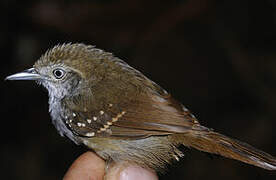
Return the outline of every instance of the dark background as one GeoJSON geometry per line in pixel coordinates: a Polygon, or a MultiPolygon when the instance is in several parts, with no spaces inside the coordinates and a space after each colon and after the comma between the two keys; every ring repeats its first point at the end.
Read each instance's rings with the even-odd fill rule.
{"type": "MultiPolygon", "coordinates": [[[[111,52],[139,70],[173,94],[175,98],[182,102],[197,116],[201,123],[220,132],[247,142],[276,156],[276,52],[276,4],[274,0],[251,1],[247,0],[216,1],[212,0],[175,0],[167,1],[145,0],[101,0],[93,1],[83,0],[37,1],[26,0],[22,1],[8,0],[2,0],[0,5],[1,9],[0,47],[1,63],[0,80],[1,86],[1,168],[1,179],[43,179],[61,179],[72,162],[82,153],[87,150],[83,147],[77,146],[67,139],[60,137],[51,123],[47,103],[48,99],[46,90],[31,82],[8,82],[2,81],[6,76],[30,67],[47,49],[59,43],[68,42],[82,42],[93,45],[111,52]]],[[[181,161],[170,167],[167,174],[161,176],[160,179],[260,179],[276,179],[276,173],[258,168],[235,161],[184,148],[185,156],[181,161]]]]}

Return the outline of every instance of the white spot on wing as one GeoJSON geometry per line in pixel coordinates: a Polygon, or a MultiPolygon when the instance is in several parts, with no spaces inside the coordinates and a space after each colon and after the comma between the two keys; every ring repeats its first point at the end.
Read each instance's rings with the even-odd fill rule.
{"type": "Polygon", "coordinates": [[[179,161],[179,157],[177,155],[173,155],[176,160],[179,161]]]}
{"type": "Polygon", "coordinates": [[[113,118],[112,117],[112,122],[107,122],[107,124],[105,124],[103,128],[99,128],[101,129],[96,132],[100,133],[104,131],[108,131],[106,132],[110,131],[109,126],[111,126],[113,122],[119,121],[117,120],[122,117],[126,112],[124,111],[120,112],[122,113],[117,114],[117,116],[113,118]]]}
{"type": "Polygon", "coordinates": [[[91,132],[84,134],[89,137],[92,137],[96,134],[94,132],[91,132]]]}

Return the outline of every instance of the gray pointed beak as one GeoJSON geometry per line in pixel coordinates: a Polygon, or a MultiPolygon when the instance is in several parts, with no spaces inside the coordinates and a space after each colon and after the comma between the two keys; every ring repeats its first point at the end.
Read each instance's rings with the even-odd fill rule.
{"type": "Polygon", "coordinates": [[[40,80],[42,78],[40,74],[38,74],[36,70],[33,68],[29,68],[31,69],[28,69],[22,72],[11,75],[5,78],[5,80],[40,80]]]}

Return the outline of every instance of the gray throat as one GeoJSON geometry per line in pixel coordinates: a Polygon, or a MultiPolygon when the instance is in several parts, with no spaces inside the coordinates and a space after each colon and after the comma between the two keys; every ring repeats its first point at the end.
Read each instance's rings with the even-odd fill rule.
{"type": "Polygon", "coordinates": [[[49,112],[51,116],[52,120],[52,122],[61,136],[65,136],[67,137],[75,143],[80,145],[80,141],[65,124],[64,120],[66,119],[65,114],[66,110],[62,106],[61,99],[54,97],[49,94],[49,112]]]}

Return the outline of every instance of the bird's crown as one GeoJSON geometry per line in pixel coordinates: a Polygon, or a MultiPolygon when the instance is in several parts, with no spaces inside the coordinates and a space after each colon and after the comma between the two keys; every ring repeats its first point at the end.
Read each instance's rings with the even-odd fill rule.
{"type": "Polygon", "coordinates": [[[44,67],[56,65],[65,66],[69,67],[78,72],[84,77],[85,77],[92,75],[88,72],[92,72],[94,68],[96,68],[99,64],[108,62],[111,63],[116,60],[112,54],[104,51],[95,47],[95,46],[90,45],[86,45],[82,43],[65,43],[63,44],[59,44],[48,50],[45,54],[40,57],[38,61],[34,64],[34,68],[36,69],[40,69],[44,67]]]}

